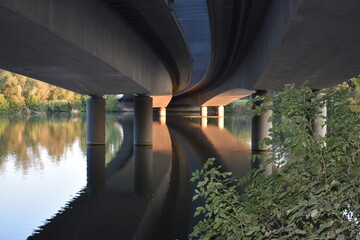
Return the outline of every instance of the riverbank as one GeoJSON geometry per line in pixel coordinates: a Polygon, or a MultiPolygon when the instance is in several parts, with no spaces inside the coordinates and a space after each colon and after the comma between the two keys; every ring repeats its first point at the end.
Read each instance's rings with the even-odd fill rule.
{"type": "MultiPolygon", "coordinates": [[[[2,109],[0,105],[0,115],[8,116],[17,115],[41,114],[52,113],[64,112],[73,113],[77,113],[86,112],[86,99],[85,97],[77,101],[58,100],[44,101],[27,105],[23,104],[15,104],[11,101],[7,104],[2,107],[2,109]]],[[[106,112],[120,112],[120,109],[118,105],[118,102],[115,96],[111,95],[108,95],[104,97],[106,101],[106,112]]]]}

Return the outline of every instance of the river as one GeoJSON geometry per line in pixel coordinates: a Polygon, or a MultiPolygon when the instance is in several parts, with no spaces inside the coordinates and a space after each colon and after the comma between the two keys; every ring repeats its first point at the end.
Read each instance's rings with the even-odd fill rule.
{"type": "Polygon", "coordinates": [[[113,114],[106,114],[106,146],[87,146],[85,114],[57,114],[26,117],[4,117],[0,119],[0,240],[45,239],[167,239],[186,239],[196,221],[192,216],[199,202],[192,202],[194,184],[189,182],[192,172],[200,168],[209,157],[215,157],[218,163],[238,177],[244,176],[251,168],[250,160],[251,123],[242,116],[227,116],[223,119],[169,114],[165,120],[155,116],[153,123],[153,147],[133,147],[133,117],[131,113],[113,114]]]}

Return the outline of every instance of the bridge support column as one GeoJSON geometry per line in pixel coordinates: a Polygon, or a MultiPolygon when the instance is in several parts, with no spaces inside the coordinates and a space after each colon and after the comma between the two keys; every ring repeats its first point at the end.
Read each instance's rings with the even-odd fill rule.
{"type": "Polygon", "coordinates": [[[207,120],[208,122],[207,115],[208,115],[207,108],[206,106],[201,106],[201,127],[202,127],[206,128],[207,126],[207,120]]]}
{"type": "Polygon", "coordinates": [[[206,117],[207,115],[207,107],[205,106],[201,106],[201,116],[206,117]]]}
{"type": "MultiPolygon", "coordinates": [[[[257,155],[255,161],[252,161],[251,164],[252,169],[258,169],[261,165],[263,163],[267,162],[270,157],[271,157],[271,153],[266,151],[264,151],[252,150],[252,154],[255,155],[255,154],[257,155]]],[[[275,167],[274,163],[268,163],[267,165],[266,163],[264,174],[267,176],[271,175],[275,167]]]]}
{"type": "Polygon", "coordinates": [[[139,196],[149,197],[152,193],[153,173],[153,153],[152,146],[138,146],[138,145],[134,147],[134,168],[135,173],[134,180],[134,190],[136,195],[139,196]]]}
{"type": "MultiPolygon", "coordinates": [[[[319,113],[317,117],[313,123],[312,124],[312,131],[314,135],[318,135],[324,137],[326,137],[325,136],[327,132],[327,127],[325,124],[325,119],[322,118],[327,116],[327,108],[325,103],[323,107],[320,107],[320,106],[315,110],[319,111],[319,113]]],[[[323,96],[325,94],[321,93],[317,93],[316,97],[319,98],[323,96]]]]}
{"type": "MultiPolygon", "coordinates": [[[[271,146],[263,145],[265,146],[260,146],[259,142],[265,138],[269,138],[269,131],[272,126],[272,123],[268,121],[271,115],[272,115],[272,111],[269,111],[259,116],[255,116],[252,121],[252,150],[255,151],[267,151],[271,149],[271,146]]],[[[253,98],[259,95],[262,96],[266,95],[267,91],[263,90],[260,90],[253,94],[253,98]]],[[[258,102],[255,104],[259,105],[263,102],[258,102]]]]}
{"type": "Polygon", "coordinates": [[[224,106],[218,106],[217,112],[218,114],[218,127],[221,129],[225,128],[224,127],[224,106]]]}
{"type": "Polygon", "coordinates": [[[153,118],[152,99],[150,96],[142,95],[136,95],[134,101],[134,144],[137,145],[141,145],[145,146],[148,145],[152,145],[152,124],[153,118]]]}
{"type": "Polygon", "coordinates": [[[166,108],[165,107],[161,107],[159,111],[160,116],[166,116],[166,108]]]}
{"type": "Polygon", "coordinates": [[[101,97],[103,96],[90,96],[87,100],[87,110],[86,114],[87,132],[87,144],[92,145],[104,145],[105,143],[105,100],[101,97]]]}
{"type": "Polygon", "coordinates": [[[218,109],[217,113],[218,111],[218,116],[220,117],[224,117],[224,106],[218,106],[217,109],[218,107],[217,111],[218,109]]]}
{"type": "Polygon", "coordinates": [[[159,111],[160,124],[163,125],[167,124],[166,123],[166,109],[165,107],[161,107],[159,111]]]}
{"type": "Polygon", "coordinates": [[[102,191],[105,187],[105,145],[88,145],[87,148],[87,185],[86,190],[87,192],[92,194],[96,194],[102,191]]]}

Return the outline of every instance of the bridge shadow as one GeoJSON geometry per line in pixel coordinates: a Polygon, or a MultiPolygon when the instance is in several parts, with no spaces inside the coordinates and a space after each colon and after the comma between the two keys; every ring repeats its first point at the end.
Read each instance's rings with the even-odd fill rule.
{"type": "Polygon", "coordinates": [[[176,118],[169,118],[167,125],[153,121],[153,147],[133,147],[133,134],[132,115],[120,115],[119,124],[123,130],[123,141],[119,150],[111,161],[105,166],[105,146],[87,146],[88,176],[87,186],[74,199],[28,239],[186,239],[196,221],[192,216],[197,204],[192,202],[194,187],[189,181],[192,172],[201,167],[208,157],[215,157],[227,169],[237,172],[238,176],[243,175],[248,169],[250,165],[246,162],[248,148],[225,129],[221,129],[213,125],[203,128],[197,123],[176,118]],[[224,149],[222,138],[227,139],[227,145],[224,149]]]}

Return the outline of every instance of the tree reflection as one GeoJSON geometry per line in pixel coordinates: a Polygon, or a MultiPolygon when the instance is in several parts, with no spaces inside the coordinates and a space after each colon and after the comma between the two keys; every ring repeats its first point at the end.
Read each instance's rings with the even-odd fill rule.
{"type": "Polygon", "coordinates": [[[225,118],[225,128],[240,140],[246,142],[251,142],[251,120],[247,119],[248,118],[244,115],[239,115],[241,116],[233,116],[225,118]]]}
{"type": "MultiPolygon", "coordinates": [[[[72,149],[73,145],[77,144],[85,157],[86,145],[86,123],[84,114],[55,113],[50,115],[45,114],[40,116],[3,118],[0,119],[0,170],[4,168],[6,161],[13,161],[17,170],[22,170],[25,174],[30,168],[39,169],[43,169],[44,161],[50,161],[55,163],[59,163],[68,150],[72,149]],[[50,159],[42,159],[41,156],[45,150],[50,159]]],[[[122,142],[122,136],[118,124],[118,115],[114,114],[107,114],[106,119],[106,127],[107,131],[106,136],[106,163],[110,162],[120,147],[122,142]]]]}
{"type": "Polygon", "coordinates": [[[106,164],[107,164],[112,161],[119,149],[123,141],[123,130],[121,126],[118,121],[119,119],[119,115],[115,113],[111,114],[112,113],[108,113],[106,116],[106,139],[105,154],[105,158],[106,164]]]}
{"type": "Polygon", "coordinates": [[[85,140],[85,118],[81,115],[72,116],[71,114],[63,115],[55,115],[32,117],[26,119],[18,117],[19,118],[3,118],[0,122],[0,142],[1,146],[0,157],[0,168],[4,165],[7,160],[13,159],[16,169],[22,170],[25,172],[30,168],[43,168],[43,159],[41,159],[41,152],[45,149],[50,157],[49,161],[58,162],[67,150],[77,141],[79,142],[81,151],[85,152],[86,143],[85,140]]]}

